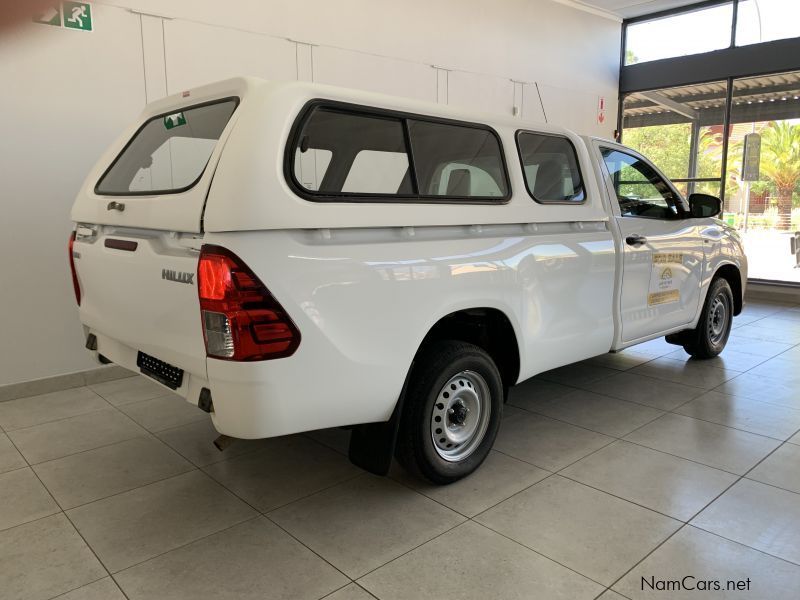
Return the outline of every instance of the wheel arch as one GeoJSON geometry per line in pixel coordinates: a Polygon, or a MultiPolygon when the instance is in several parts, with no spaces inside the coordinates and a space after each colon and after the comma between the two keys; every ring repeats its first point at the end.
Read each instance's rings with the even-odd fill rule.
{"type": "Polygon", "coordinates": [[[489,354],[499,369],[506,389],[516,383],[520,373],[521,357],[519,339],[511,320],[503,310],[493,307],[482,306],[457,310],[441,317],[431,326],[418,347],[417,354],[431,343],[442,340],[457,340],[473,344],[482,348],[489,354]]]}
{"type": "Polygon", "coordinates": [[[458,340],[474,344],[482,348],[490,355],[500,371],[506,396],[508,388],[516,383],[519,376],[521,355],[518,336],[510,318],[502,309],[483,306],[456,310],[441,317],[429,326],[409,365],[400,395],[390,419],[386,422],[357,425],[353,428],[348,451],[351,462],[369,472],[380,475],[386,475],[390,468],[404,407],[405,390],[414,371],[416,358],[427,346],[441,339],[458,340]]]}
{"type": "Polygon", "coordinates": [[[734,315],[738,315],[742,312],[744,304],[743,293],[744,286],[742,281],[740,269],[735,265],[731,263],[725,263],[718,267],[714,274],[712,280],[718,278],[722,278],[726,280],[730,286],[734,297],[734,315]]]}

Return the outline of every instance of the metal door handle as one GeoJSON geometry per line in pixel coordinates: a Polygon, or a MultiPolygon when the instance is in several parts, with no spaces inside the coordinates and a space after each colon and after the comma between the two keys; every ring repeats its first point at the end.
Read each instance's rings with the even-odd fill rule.
{"type": "Polygon", "coordinates": [[[108,211],[115,210],[122,212],[125,210],[125,204],[120,202],[113,201],[108,203],[107,208],[108,211]]]}
{"type": "Polygon", "coordinates": [[[632,235],[625,238],[626,245],[635,246],[639,246],[645,244],[647,240],[644,236],[638,235],[632,235]]]}

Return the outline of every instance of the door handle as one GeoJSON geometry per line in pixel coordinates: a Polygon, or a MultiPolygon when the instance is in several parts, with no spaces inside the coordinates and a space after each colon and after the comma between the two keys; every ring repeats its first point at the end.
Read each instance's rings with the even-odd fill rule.
{"type": "Polygon", "coordinates": [[[642,245],[646,243],[646,237],[639,235],[626,236],[625,240],[626,244],[636,247],[642,245]]]}
{"type": "Polygon", "coordinates": [[[113,201],[108,203],[107,208],[108,211],[115,210],[122,212],[125,210],[125,204],[120,202],[113,201]]]}

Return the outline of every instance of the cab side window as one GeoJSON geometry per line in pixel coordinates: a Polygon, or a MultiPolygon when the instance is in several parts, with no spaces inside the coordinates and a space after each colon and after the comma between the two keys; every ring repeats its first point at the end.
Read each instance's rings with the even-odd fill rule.
{"type": "Polygon", "coordinates": [[[584,202],[586,197],[576,151],[569,139],[562,136],[521,131],[517,135],[517,143],[526,185],[530,196],[538,203],[579,204],[584,202]]]}
{"type": "Polygon", "coordinates": [[[639,217],[672,220],[684,218],[686,211],[683,201],[651,165],[633,155],[609,148],[601,148],[603,159],[612,181],[622,216],[639,217]]]}

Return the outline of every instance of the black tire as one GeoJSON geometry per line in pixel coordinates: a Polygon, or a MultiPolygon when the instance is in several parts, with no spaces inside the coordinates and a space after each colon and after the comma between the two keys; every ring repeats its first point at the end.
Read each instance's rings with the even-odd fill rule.
{"type": "Polygon", "coordinates": [[[722,278],[717,278],[711,281],[697,328],[684,332],[683,345],[684,350],[694,358],[703,359],[713,358],[721,353],[727,342],[731,329],[734,306],[733,293],[727,281],[722,278]]]}
{"type": "Polygon", "coordinates": [[[418,354],[407,387],[395,453],[396,458],[407,470],[436,484],[449,484],[467,476],[478,468],[487,456],[495,440],[502,418],[504,388],[500,372],[491,357],[481,347],[458,341],[443,341],[432,344],[418,354]],[[475,432],[467,441],[452,444],[452,448],[445,446],[470,431],[475,432]],[[436,418],[447,430],[438,429],[436,418]],[[459,452],[465,453],[462,459],[459,452]]]}

